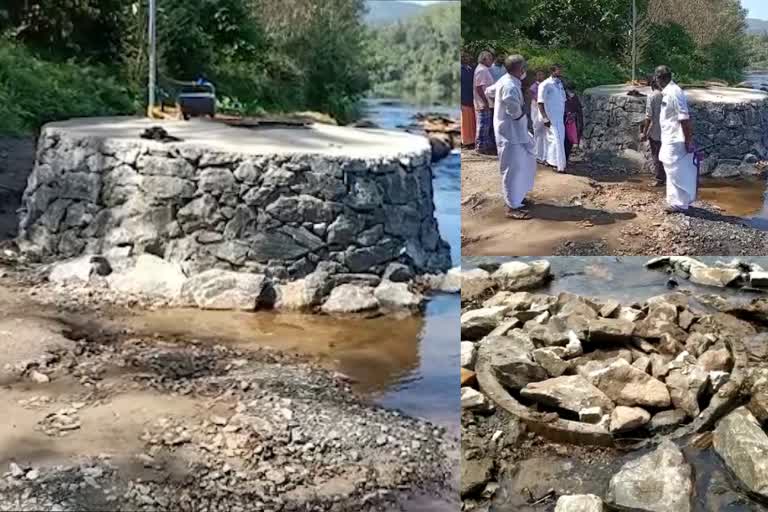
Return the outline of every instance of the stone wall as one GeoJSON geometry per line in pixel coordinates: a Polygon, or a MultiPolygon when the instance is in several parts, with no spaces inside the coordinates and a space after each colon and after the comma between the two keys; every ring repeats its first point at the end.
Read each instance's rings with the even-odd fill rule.
{"type": "Polygon", "coordinates": [[[258,272],[280,279],[301,278],[314,270],[320,262],[327,262],[340,272],[381,274],[390,262],[406,263],[419,273],[450,269],[449,245],[440,238],[434,208],[429,145],[424,141],[423,151],[399,155],[393,147],[393,157],[366,160],[322,154],[241,154],[219,152],[189,144],[88,136],[49,124],[41,133],[35,166],[24,194],[18,242],[22,251],[46,261],[88,254],[153,254],[181,264],[189,275],[211,268],[258,272]]]}
{"type": "MultiPolygon", "coordinates": [[[[733,176],[739,174],[758,174],[753,164],[768,157],[768,94],[760,91],[714,87],[709,89],[686,89],[694,127],[695,142],[702,148],[709,146],[705,152],[707,159],[702,170],[706,173],[713,172],[722,176],[733,176]]],[[[645,117],[645,105],[647,98],[627,95],[629,88],[622,86],[607,86],[586,90],[583,97],[585,124],[583,147],[588,156],[594,159],[608,159],[624,156],[629,163],[643,162],[648,153],[647,144],[640,143],[639,132],[645,117]]],[[[645,95],[651,92],[648,88],[640,88],[645,95]]]]}

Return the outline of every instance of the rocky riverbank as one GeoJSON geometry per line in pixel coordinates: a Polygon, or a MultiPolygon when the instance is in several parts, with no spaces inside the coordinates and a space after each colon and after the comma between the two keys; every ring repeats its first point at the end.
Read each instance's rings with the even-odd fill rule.
{"type": "Polygon", "coordinates": [[[453,495],[451,453],[456,447],[443,428],[368,404],[350,390],[348,377],[325,369],[315,360],[262,348],[235,348],[184,337],[141,334],[110,318],[130,313],[101,301],[74,303],[46,287],[31,287],[26,274],[6,268],[0,281],[0,326],[4,347],[0,362],[0,379],[3,385],[2,409],[10,420],[0,430],[0,443],[6,448],[0,456],[0,510],[264,510],[395,510],[412,494],[453,495]]]}
{"type": "MultiPolygon", "coordinates": [[[[763,462],[768,445],[765,384],[768,380],[768,298],[724,297],[719,295],[673,292],[630,305],[563,292],[557,295],[536,292],[552,278],[548,261],[531,263],[512,262],[464,272],[462,283],[462,496],[465,510],[487,510],[492,502],[502,510],[558,511],[563,512],[610,509],[677,512],[693,510],[694,487],[706,495],[697,498],[713,511],[744,499],[743,488],[760,497],[767,474],[763,462]],[[714,461],[703,469],[695,466],[708,456],[714,461]],[[737,479],[721,488],[727,475],[735,475],[737,479]]],[[[648,266],[670,265],[669,273],[712,287],[738,283],[760,285],[760,269],[746,263],[708,267],[697,260],[668,258],[650,261],[648,266]]]]}

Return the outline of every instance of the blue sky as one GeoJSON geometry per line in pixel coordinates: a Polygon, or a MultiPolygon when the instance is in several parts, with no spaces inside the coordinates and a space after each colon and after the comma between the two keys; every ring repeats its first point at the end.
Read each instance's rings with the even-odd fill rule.
{"type": "Polygon", "coordinates": [[[747,17],[768,20],[768,1],[764,0],[741,0],[742,6],[750,11],[747,17]]]}

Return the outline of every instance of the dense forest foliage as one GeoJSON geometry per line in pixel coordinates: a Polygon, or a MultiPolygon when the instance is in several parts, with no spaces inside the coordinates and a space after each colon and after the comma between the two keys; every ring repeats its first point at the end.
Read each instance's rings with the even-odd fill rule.
{"type": "MultiPolygon", "coordinates": [[[[464,49],[474,55],[483,48],[504,52],[518,52],[530,58],[534,68],[545,67],[556,61],[566,64],[566,74],[582,89],[602,83],[626,80],[632,75],[631,43],[633,34],[631,0],[462,0],[462,32],[464,49]]],[[[686,82],[717,79],[732,82],[739,82],[751,58],[750,40],[746,34],[746,13],[738,0],[637,0],[638,20],[635,31],[638,51],[637,76],[641,77],[650,74],[655,66],[663,63],[671,66],[679,81],[686,82]]]]}
{"type": "MultiPolygon", "coordinates": [[[[225,107],[242,112],[313,110],[331,114],[342,122],[354,118],[359,99],[369,90],[366,56],[367,30],[362,21],[365,10],[364,0],[165,0],[158,2],[159,84],[171,88],[174,81],[190,81],[202,75],[217,84],[217,93],[225,107]]],[[[73,116],[140,112],[146,96],[147,54],[147,0],[0,0],[0,132],[26,132],[49,120],[73,116]]]]}
{"type": "Polygon", "coordinates": [[[455,105],[459,102],[460,70],[457,66],[461,36],[460,15],[460,6],[458,2],[452,4],[440,5],[428,9],[422,14],[404,21],[373,29],[369,45],[368,59],[372,91],[375,95],[405,97],[420,103],[449,102],[455,105]]]}

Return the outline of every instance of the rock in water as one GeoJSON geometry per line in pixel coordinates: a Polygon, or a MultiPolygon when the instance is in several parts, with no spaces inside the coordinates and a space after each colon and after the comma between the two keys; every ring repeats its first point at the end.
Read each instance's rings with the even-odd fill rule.
{"type": "Polygon", "coordinates": [[[591,494],[587,494],[585,495],[581,495],[561,496],[558,500],[556,505],[555,512],[603,512],[604,509],[603,502],[599,497],[591,494]]]}
{"type": "Polygon", "coordinates": [[[410,291],[407,284],[403,282],[395,282],[384,280],[374,289],[374,295],[382,309],[386,311],[393,312],[409,311],[413,312],[418,310],[422,303],[424,298],[421,294],[410,291]]]}
{"type": "Polygon", "coordinates": [[[346,314],[361,313],[374,310],[378,308],[378,302],[374,296],[374,288],[367,286],[361,286],[353,284],[342,284],[332,290],[329,298],[323,305],[321,309],[327,314],[346,314]]]}
{"type": "Polygon", "coordinates": [[[690,280],[695,283],[709,286],[726,287],[733,284],[738,281],[741,276],[741,271],[737,269],[695,266],[691,268],[690,280]]]}
{"type": "Polygon", "coordinates": [[[526,263],[518,261],[514,261],[502,264],[491,276],[494,282],[503,290],[512,291],[522,290],[535,288],[543,285],[551,279],[551,270],[550,263],[545,260],[540,260],[529,263],[526,263]]]}
{"type": "Polygon", "coordinates": [[[546,380],[542,382],[534,382],[529,384],[521,390],[521,396],[552,407],[556,407],[578,413],[585,408],[600,407],[602,411],[611,411],[614,407],[613,403],[605,394],[582,377],[577,375],[575,376],[564,376],[546,380]]]}
{"type": "Polygon", "coordinates": [[[750,491],[768,499],[768,435],[763,431],[755,417],[745,407],[740,407],[724,418],[718,423],[713,436],[713,447],[728,467],[750,491]]]}
{"type": "Polygon", "coordinates": [[[691,497],[693,489],[692,472],[690,465],[686,463],[682,452],[672,441],[664,440],[655,451],[626,463],[611,479],[606,497],[606,503],[613,508],[641,512],[691,512],[691,497]]]}
{"type": "Polygon", "coordinates": [[[211,269],[195,276],[185,282],[179,295],[181,303],[191,303],[202,309],[254,311],[258,306],[265,289],[269,284],[265,276],[257,274],[235,272],[219,269],[211,269]]]}

